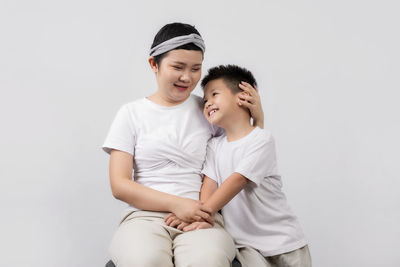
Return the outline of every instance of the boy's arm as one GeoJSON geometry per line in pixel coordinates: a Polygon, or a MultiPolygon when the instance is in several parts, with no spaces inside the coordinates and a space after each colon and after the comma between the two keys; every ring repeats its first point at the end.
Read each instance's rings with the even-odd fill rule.
{"type": "Polygon", "coordinates": [[[205,175],[204,176],[203,181],[200,193],[200,200],[201,202],[205,202],[211,197],[213,193],[217,190],[218,186],[217,182],[213,180],[205,175]]]}
{"type": "MultiPolygon", "coordinates": [[[[234,172],[224,181],[221,185],[205,202],[204,205],[212,210],[212,214],[214,214],[220,210],[224,206],[238,193],[242,190],[249,180],[241,174],[234,172]]],[[[206,177],[210,180],[212,179],[206,177]]],[[[201,201],[204,201],[202,198],[201,201]]]]}

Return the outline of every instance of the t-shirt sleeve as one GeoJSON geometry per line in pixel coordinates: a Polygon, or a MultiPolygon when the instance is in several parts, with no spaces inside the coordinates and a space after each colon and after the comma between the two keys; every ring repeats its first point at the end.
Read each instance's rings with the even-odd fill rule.
{"type": "Polygon", "coordinates": [[[102,148],[105,152],[110,153],[112,149],[114,149],[126,152],[134,156],[134,149],[136,141],[136,134],[134,128],[134,123],[131,117],[128,107],[125,105],[120,108],[120,109],[115,117],[107,136],[102,148]]]}
{"type": "Polygon", "coordinates": [[[246,149],[242,158],[237,166],[234,171],[241,174],[253,182],[257,185],[261,183],[263,179],[269,176],[277,175],[277,167],[275,147],[275,143],[273,137],[269,134],[263,134],[253,139],[246,149]]]}
{"type": "Polygon", "coordinates": [[[203,174],[207,176],[211,179],[217,182],[218,182],[217,178],[216,173],[215,150],[215,142],[214,138],[213,138],[209,140],[207,146],[206,157],[205,161],[203,165],[202,174],[203,174]]]}

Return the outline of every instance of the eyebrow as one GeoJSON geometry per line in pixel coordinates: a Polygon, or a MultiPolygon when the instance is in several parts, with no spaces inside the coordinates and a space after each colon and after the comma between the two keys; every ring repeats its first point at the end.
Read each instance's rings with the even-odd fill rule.
{"type": "MultiPolygon", "coordinates": [[[[187,64],[183,62],[177,61],[173,61],[173,63],[178,64],[185,65],[186,67],[187,64]]],[[[200,66],[203,64],[199,63],[197,64],[192,65],[194,66],[200,66]]]]}

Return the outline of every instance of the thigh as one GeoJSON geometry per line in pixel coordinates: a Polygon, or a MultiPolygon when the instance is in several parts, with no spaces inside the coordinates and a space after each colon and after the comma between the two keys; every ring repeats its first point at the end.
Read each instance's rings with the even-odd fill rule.
{"type": "Polygon", "coordinates": [[[282,267],[310,267],[312,266],[310,253],[307,244],[306,246],[290,252],[271,257],[275,265],[275,266],[282,267]]]}
{"type": "Polygon", "coordinates": [[[223,266],[230,267],[231,263],[235,256],[235,249],[233,240],[223,227],[222,217],[219,213],[215,218],[215,225],[213,228],[205,229],[201,229],[180,234],[175,238],[173,247],[174,251],[174,259],[176,267],[197,266],[205,266],[212,267],[223,266]]]}
{"type": "Polygon", "coordinates": [[[252,248],[248,247],[244,247],[242,248],[238,248],[236,252],[236,257],[240,262],[242,265],[242,267],[251,267],[255,266],[260,267],[271,267],[273,266],[269,263],[268,258],[264,258],[258,251],[252,248]]]}
{"type": "Polygon", "coordinates": [[[166,266],[173,267],[172,258],[172,241],[169,234],[156,218],[150,218],[136,214],[136,217],[132,218],[127,218],[118,228],[113,237],[109,251],[112,260],[117,267],[134,267],[138,266],[143,267],[166,266]]]}

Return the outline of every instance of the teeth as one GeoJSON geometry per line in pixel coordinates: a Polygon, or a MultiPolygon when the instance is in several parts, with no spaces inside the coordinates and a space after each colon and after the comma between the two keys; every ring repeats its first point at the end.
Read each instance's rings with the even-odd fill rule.
{"type": "Polygon", "coordinates": [[[215,110],[213,110],[209,112],[209,116],[210,116],[217,111],[215,110]]]}

